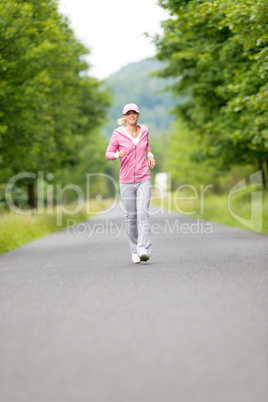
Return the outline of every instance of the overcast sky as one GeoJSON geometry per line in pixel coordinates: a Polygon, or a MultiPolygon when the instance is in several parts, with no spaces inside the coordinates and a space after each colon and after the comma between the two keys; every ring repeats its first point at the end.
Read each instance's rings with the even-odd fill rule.
{"type": "Polygon", "coordinates": [[[150,38],[146,38],[143,34],[147,32],[151,35],[162,32],[160,22],[167,18],[167,13],[157,4],[157,0],[137,0],[133,1],[119,0],[59,0],[59,11],[69,18],[72,28],[78,38],[90,48],[91,53],[88,60],[92,67],[89,74],[102,80],[129,63],[138,61],[155,55],[155,47],[151,42],[150,38]]]}

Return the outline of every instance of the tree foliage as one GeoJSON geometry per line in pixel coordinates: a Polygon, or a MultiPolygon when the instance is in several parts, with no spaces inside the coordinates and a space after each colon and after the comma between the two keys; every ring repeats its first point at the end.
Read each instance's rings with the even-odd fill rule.
{"type": "Polygon", "coordinates": [[[102,123],[109,103],[108,94],[104,91],[100,91],[100,81],[87,75],[89,64],[84,60],[89,51],[75,36],[69,25],[69,21],[58,12],[56,1],[29,0],[25,1],[15,0],[2,0],[0,6],[0,182],[8,180],[12,175],[25,170],[35,172],[40,169],[44,171],[50,171],[66,165],[75,164],[78,157],[79,147],[83,142],[83,137],[87,136],[94,128],[102,123]]]}
{"type": "Polygon", "coordinates": [[[159,73],[161,77],[182,77],[173,88],[176,95],[189,94],[188,100],[175,108],[175,113],[187,121],[188,126],[199,133],[202,143],[202,149],[199,153],[199,159],[213,158],[218,160],[224,167],[239,163],[249,163],[263,166],[268,157],[268,4],[266,0],[224,0],[220,1],[182,0],[160,0],[159,4],[170,11],[170,18],[163,22],[163,35],[154,38],[157,49],[157,58],[167,61],[167,67],[159,73]]]}

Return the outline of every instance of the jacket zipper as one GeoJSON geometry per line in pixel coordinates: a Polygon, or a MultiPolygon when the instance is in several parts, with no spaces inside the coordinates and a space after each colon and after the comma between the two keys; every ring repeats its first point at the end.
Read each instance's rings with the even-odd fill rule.
{"type": "Polygon", "coordinates": [[[135,182],[135,178],[136,164],[136,146],[138,145],[135,145],[135,156],[134,169],[134,184],[135,182]]]}

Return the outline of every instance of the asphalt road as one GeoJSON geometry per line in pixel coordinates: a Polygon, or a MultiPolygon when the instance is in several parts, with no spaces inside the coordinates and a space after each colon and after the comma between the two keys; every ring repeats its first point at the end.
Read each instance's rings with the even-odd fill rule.
{"type": "Polygon", "coordinates": [[[132,263],[123,225],[123,213],[117,210],[57,233],[50,235],[18,249],[0,256],[1,291],[0,334],[0,402],[206,402],[265,402],[268,394],[268,246],[268,237],[247,231],[193,220],[176,214],[160,213],[151,215],[153,248],[151,261],[137,265],[132,263]]]}

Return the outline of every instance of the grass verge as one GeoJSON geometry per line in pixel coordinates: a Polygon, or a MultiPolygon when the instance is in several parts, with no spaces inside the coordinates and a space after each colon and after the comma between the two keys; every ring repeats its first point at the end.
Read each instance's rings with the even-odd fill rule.
{"type": "Polygon", "coordinates": [[[231,197],[228,204],[228,194],[217,195],[213,194],[204,194],[203,197],[197,193],[191,194],[184,193],[177,194],[172,192],[166,199],[153,196],[151,204],[160,207],[189,216],[193,218],[197,218],[223,224],[234,227],[237,227],[257,232],[264,234],[268,234],[268,192],[261,191],[254,199],[251,193],[245,191],[237,195],[231,197]]]}
{"type": "MultiPolygon", "coordinates": [[[[0,254],[7,252],[24,245],[36,239],[57,231],[64,229],[67,225],[68,219],[74,219],[76,223],[86,220],[94,216],[98,212],[109,207],[111,200],[100,200],[102,201],[90,200],[90,215],[87,211],[87,205],[84,205],[83,209],[79,212],[74,214],[61,213],[57,215],[57,208],[55,207],[52,213],[48,214],[49,213],[26,215],[22,215],[9,211],[0,212],[0,254]],[[62,222],[59,224],[58,216],[62,216],[62,222]]],[[[70,211],[76,207],[70,204],[67,209],[70,211]]]]}

